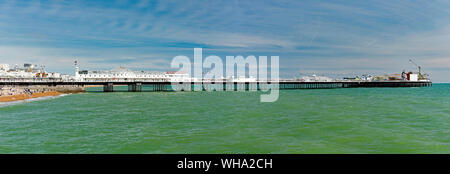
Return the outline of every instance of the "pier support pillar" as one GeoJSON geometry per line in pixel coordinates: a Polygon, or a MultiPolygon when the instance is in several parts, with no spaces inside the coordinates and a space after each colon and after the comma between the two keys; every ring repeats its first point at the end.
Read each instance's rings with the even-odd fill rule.
{"type": "Polygon", "coordinates": [[[135,84],[129,84],[128,87],[128,91],[131,92],[142,92],[142,83],[137,83],[135,84]]]}
{"type": "Polygon", "coordinates": [[[113,83],[107,83],[109,84],[105,84],[103,90],[104,88],[104,92],[113,92],[114,91],[113,86],[114,88],[113,83]]]}
{"type": "Polygon", "coordinates": [[[142,92],[142,87],[143,87],[142,83],[137,83],[136,86],[136,92],[142,92]]]}
{"type": "Polygon", "coordinates": [[[129,84],[128,87],[128,92],[136,92],[136,84],[129,84]]]}

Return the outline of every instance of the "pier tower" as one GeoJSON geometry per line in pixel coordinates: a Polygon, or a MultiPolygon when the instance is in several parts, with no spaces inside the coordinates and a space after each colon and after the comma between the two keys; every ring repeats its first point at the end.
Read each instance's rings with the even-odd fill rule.
{"type": "Polygon", "coordinates": [[[78,62],[76,61],[74,62],[75,66],[75,78],[78,78],[79,76],[79,71],[78,62]]]}

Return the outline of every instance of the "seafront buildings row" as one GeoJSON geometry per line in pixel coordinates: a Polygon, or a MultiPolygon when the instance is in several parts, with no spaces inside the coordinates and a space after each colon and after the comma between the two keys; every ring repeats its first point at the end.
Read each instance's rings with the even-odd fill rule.
{"type": "Polygon", "coordinates": [[[21,67],[15,64],[12,68],[9,64],[0,64],[0,78],[4,79],[9,78],[17,79],[38,78],[44,78],[53,79],[66,78],[70,77],[67,75],[63,75],[59,73],[54,72],[50,73],[45,71],[45,66],[40,66],[27,63],[26,63],[21,67]]]}

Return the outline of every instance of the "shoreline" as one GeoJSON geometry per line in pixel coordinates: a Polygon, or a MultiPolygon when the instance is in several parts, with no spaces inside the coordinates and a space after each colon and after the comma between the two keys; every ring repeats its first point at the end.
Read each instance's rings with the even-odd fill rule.
{"type": "Polygon", "coordinates": [[[7,102],[20,101],[35,98],[51,96],[58,96],[63,94],[65,94],[60,92],[54,91],[46,91],[44,92],[40,92],[34,93],[30,95],[31,94],[20,94],[5,96],[0,96],[0,102],[7,102]]]}

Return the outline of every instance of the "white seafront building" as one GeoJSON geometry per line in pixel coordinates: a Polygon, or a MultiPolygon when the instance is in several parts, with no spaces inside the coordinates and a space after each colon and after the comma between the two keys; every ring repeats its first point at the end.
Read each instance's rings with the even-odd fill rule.
{"type": "Polygon", "coordinates": [[[311,76],[305,76],[300,79],[300,81],[307,82],[331,82],[334,80],[328,77],[322,76],[318,76],[314,74],[311,76]]]}
{"type": "Polygon", "coordinates": [[[151,82],[160,82],[185,81],[189,78],[189,74],[185,73],[170,72],[146,71],[133,71],[122,67],[107,71],[92,71],[84,70],[80,71],[78,65],[77,60],[75,63],[75,75],[73,79],[74,81],[87,82],[111,81],[118,81],[125,82],[129,81],[134,82],[134,81],[151,82]]]}
{"type": "Polygon", "coordinates": [[[86,70],[78,71],[75,75],[74,80],[82,82],[99,81],[153,81],[157,82],[182,81],[190,76],[187,74],[166,72],[168,73],[153,71],[134,71],[120,67],[122,68],[115,69],[108,71],[90,71],[86,70]]]}
{"type": "Polygon", "coordinates": [[[187,73],[179,72],[175,72],[167,71],[169,72],[147,71],[133,71],[122,67],[107,71],[101,71],[93,70],[95,71],[81,70],[80,72],[77,62],[75,62],[75,75],[72,81],[87,82],[115,81],[118,82],[211,82],[215,81],[232,82],[255,82],[258,80],[253,77],[246,77],[242,76],[236,77],[232,76],[227,78],[221,77],[214,79],[204,79],[192,77],[187,73]]]}
{"type": "Polygon", "coordinates": [[[23,67],[18,67],[20,66],[16,65],[12,68],[9,64],[0,64],[0,79],[3,80],[20,79],[26,81],[33,79],[33,80],[38,78],[42,80],[43,79],[50,79],[52,80],[59,79],[61,80],[64,76],[59,73],[50,72],[52,73],[50,73],[45,71],[44,66],[40,66],[34,65],[28,63],[24,63],[23,67]]]}

